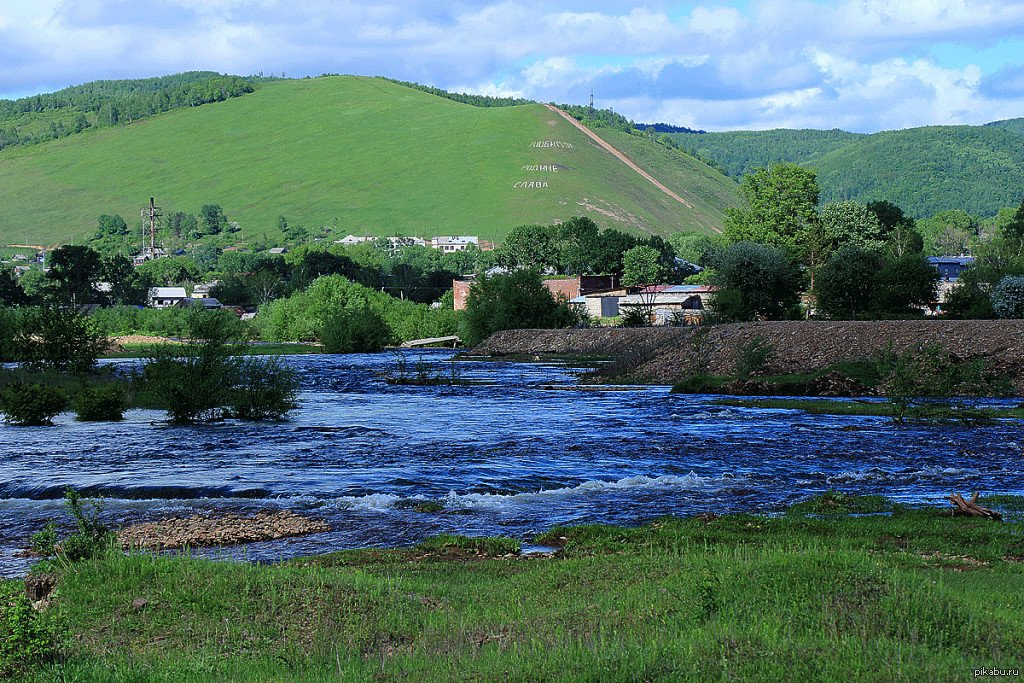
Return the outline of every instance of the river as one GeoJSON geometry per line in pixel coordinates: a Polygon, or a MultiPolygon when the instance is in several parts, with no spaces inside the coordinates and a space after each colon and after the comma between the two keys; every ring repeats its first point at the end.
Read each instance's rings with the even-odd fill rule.
{"type": "Polygon", "coordinates": [[[284,356],[303,378],[300,406],[286,423],[227,422],[189,427],[169,426],[160,411],[133,410],[119,423],[79,423],[67,412],[51,428],[0,426],[0,577],[23,575],[30,561],[15,556],[29,535],[51,518],[67,522],[61,499],[64,486],[74,486],[101,503],[101,518],[113,526],[209,511],[251,512],[285,508],[329,521],[331,532],[208,552],[225,557],[265,560],[364,546],[403,546],[440,533],[511,536],[525,540],[556,525],[590,523],[638,524],[662,515],[736,511],[770,512],[819,492],[880,493],[905,503],[937,501],[955,491],[1024,494],[1024,424],[1011,421],[994,426],[896,425],[884,418],[812,416],[796,411],[723,408],[710,403],[715,397],[672,395],[665,386],[583,390],[576,383],[579,370],[564,365],[450,360],[451,350],[405,351],[407,367],[419,361],[474,382],[471,386],[388,386],[382,375],[397,372],[395,354],[284,356]],[[438,513],[415,512],[415,503],[430,501],[444,505],[438,513]]]}

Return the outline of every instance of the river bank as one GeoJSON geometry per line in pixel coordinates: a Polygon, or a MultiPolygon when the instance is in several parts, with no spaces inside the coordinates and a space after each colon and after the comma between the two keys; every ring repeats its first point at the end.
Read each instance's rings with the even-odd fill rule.
{"type": "Polygon", "coordinates": [[[1024,320],[907,320],[903,321],[769,321],[686,327],[569,329],[563,330],[508,330],[494,334],[469,354],[484,356],[600,355],[615,359],[623,366],[618,380],[657,384],[673,384],[692,373],[697,365],[705,364],[708,375],[735,376],[740,348],[759,337],[774,348],[776,354],[758,374],[779,375],[811,373],[841,362],[875,359],[890,345],[897,353],[936,344],[960,358],[982,358],[989,372],[1008,376],[1018,394],[1024,394],[1024,320]]]}
{"type": "MultiPolygon", "coordinates": [[[[404,550],[371,547],[265,565],[114,552],[79,563],[53,577],[57,591],[42,600],[43,612],[14,610],[28,598],[4,597],[2,626],[22,624],[30,629],[2,633],[11,645],[0,667],[20,680],[211,680],[664,680],[976,680],[979,670],[1019,673],[1024,642],[1024,547],[1020,543],[1022,499],[1002,497],[979,502],[1008,514],[1005,522],[944,516],[936,508],[910,509],[875,496],[856,497],[829,493],[772,516],[703,514],[687,518],[667,517],[639,527],[589,526],[552,528],[534,540],[550,547],[547,553],[525,553],[507,539],[436,537],[404,550]]],[[[5,597],[21,590],[20,582],[0,582],[5,597]]]]}

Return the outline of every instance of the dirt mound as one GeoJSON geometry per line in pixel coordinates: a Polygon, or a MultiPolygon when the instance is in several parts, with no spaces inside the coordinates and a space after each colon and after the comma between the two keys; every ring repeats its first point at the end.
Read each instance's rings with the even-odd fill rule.
{"type": "Polygon", "coordinates": [[[630,357],[632,369],[629,376],[636,380],[662,384],[672,384],[691,373],[696,364],[706,363],[709,373],[719,375],[735,374],[738,349],[760,336],[775,349],[775,357],[764,370],[766,375],[811,372],[838,362],[874,359],[890,345],[898,352],[939,343],[947,351],[961,358],[982,358],[989,370],[1010,377],[1019,393],[1024,393],[1024,320],[909,320],[905,321],[783,321],[736,323],[706,327],[621,329],[609,328],[558,330],[510,330],[495,334],[474,350],[473,354],[492,355],[600,354],[615,357],[630,357]]]}

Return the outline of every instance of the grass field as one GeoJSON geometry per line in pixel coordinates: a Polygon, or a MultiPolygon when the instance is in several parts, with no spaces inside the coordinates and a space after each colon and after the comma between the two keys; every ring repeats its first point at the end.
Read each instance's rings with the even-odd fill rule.
{"type": "Polygon", "coordinates": [[[442,537],[410,549],[364,549],[264,566],[113,552],[62,571],[55,601],[40,619],[51,633],[54,661],[18,672],[27,680],[523,681],[796,680],[873,681],[974,681],[977,669],[1021,669],[1024,646],[1024,543],[1021,539],[1021,498],[994,496],[981,502],[1008,515],[1004,523],[938,516],[935,508],[911,509],[874,497],[857,498],[829,492],[775,516],[733,515],[703,519],[664,518],[639,528],[595,527],[555,528],[537,541],[561,547],[554,556],[519,556],[516,541],[442,537]]]}
{"type": "Polygon", "coordinates": [[[673,200],[541,105],[483,109],[461,104],[379,79],[352,77],[326,77],[264,84],[256,93],[221,103],[171,112],[124,127],[102,129],[36,146],[8,148],[0,157],[0,243],[54,244],[84,237],[95,229],[99,214],[120,214],[134,227],[151,195],[164,210],[197,213],[203,204],[221,204],[229,220],[240,223],[244,240],[278,232],[278,216],[309,229],[338,222],[338,238],[348,234],[473,234],[496,240],[517,224],[551,222],[586,213],[602,226],[665,234],[685,227],[706,231],[720,225],[724,209],[736,202],[735,185],[707,167],[677,155],[647,149],[642,167],[683,196],[698,198],[692,210],[673,200]],[[557,166],[557,171],[523,170],[532,166],[557,166]],[[545,186],[516,187],[525,181],[545,186]],[[547,141],[555,146],[530,146],[547,141]]]}

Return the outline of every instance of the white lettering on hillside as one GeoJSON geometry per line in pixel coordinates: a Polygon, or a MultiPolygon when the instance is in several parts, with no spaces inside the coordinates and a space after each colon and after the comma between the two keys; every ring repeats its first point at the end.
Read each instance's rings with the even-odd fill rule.
{"type": "Polygon", "coordinates": [[[539,148],[556,148],[573,149],[573,145],[570,142],[546,140],[548,141],[536,141],[530,143],[530,147],[539,148]]]}
{"type": "Polygon", "coordinates": [[[560,167],[556,165],[546,165],[543,164],[539,165],[523,165],[520,170],[527,171],[548,172],[553,173],[557,173],[560,167]]]}
{"type": "Polygon", "coordinates": [[[548,183],[545,181],[522,181],[517,183],[513,186],[515,190],[516,189],[537,189],[548,188],[548,183]]]}

